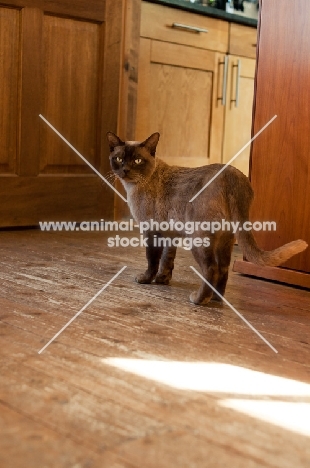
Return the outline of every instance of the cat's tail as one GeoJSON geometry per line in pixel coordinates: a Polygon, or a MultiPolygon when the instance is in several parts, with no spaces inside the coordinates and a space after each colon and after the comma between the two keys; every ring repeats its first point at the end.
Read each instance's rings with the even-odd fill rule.
{"type": "MultiPolygon", "coordinates": [[[[296,240],[270,251],[261,250],[257,245],[251,230],[249,232],[243,228],[237,231],[236,236],[243,253],[247,260],[258,265],[275,267],[284,263],[293,256],[301,252],[307,248],[308,244],[302,240],[296,240]]],[[[244,228],[244,223],[249,221],[249,214],[250,206],[254,197],[253,190],[247,178],[241,172],[231,167],[231,170],[225,171],[226,185],[229,189],[227,195],[229,202],[229,206],[233,221],[238,221],[244,228]],[[233,185],[231,182],[233,179],[233,185]]]]}
{"type": "Polygon", "coordinates": [[[274,267],[280,265],[284,263],[293,256],[305,250],[309,246],[306,242],[302,240],[296,240],[286,244],[280,247],[270,251],[266,251],[262,250],[258,247],[251,231],[239,231],[238,241],[240,246],[246,259],[251,262],[263,266],[270,266],[274,267]]]}

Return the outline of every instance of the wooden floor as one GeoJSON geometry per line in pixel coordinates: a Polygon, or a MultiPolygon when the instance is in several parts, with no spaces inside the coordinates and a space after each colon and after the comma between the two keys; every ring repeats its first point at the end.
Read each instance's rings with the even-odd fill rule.
{"type": "Polygon", "coordinates": [[[188,266],[194,265],[190,252],[179,251],[172,286],[138,285],[132,279],[145,268],[144,249],[108,248],[105,233],[45,233],[38,231],[0,232],[0,330],[1,364],[0,401],[0,466],[7,468],[104,468],[183,468],[210,467],[254,468],[271,467],[310,467],[310,292],[231,273],[226,299],[279,351],[277,355],[226,306],[200,307],[189,304],[188,295],[201,282],[188,266]],[[42,354],[38,352],[125,264],[126,269],[42,354]]]}

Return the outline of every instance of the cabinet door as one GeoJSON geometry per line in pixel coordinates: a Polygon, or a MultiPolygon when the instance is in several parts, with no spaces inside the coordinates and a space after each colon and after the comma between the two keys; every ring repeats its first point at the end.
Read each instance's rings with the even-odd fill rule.
{"type": "MultiPolygon", "coordinates": [[[[229,59],[227,82],[227,96],[225,110],[225,126],[223,148],[223,157],[222,162],[226,164],[235,155],[236,155],[251,138],[252,113],[254,90],[255,60],[232,55],[227,58],[229,59]]],[[[248,176],[249,172],[249,166],[250,146],[248,146],[231,164],[248,176]]]]}
{"type": "Polygon", "coordinates": [[[191,167],[209,164],[219,159],[221,152],[221,143],[224,111],[223,107],[217,104],[217,93],[221,86],[219,72],[220,54],[210,51],[182,45],[141,38],[140,49],[137,113],[136,140],[143,140],[152,133],[158,131],[161,135],[158,151],[158,156],[170,164],[191,167]]]}
{"type": "Polygon", "coordinates": [[[113,191],[104,185],[98,177],[38,116],[42,114],[99,170],[104,174],[109,170],[108,151],[105,134],[107,130],[116,130],[118,114],[119,78],[122,31],[115,24],[122,24],[124,1],[100,0],[80,0],[76,2],[69,0],[6,0],[0,7],[0,226],[16,226],[35,225],[44,220],[72,220],[79,221],[113,216],[113,191]]]}

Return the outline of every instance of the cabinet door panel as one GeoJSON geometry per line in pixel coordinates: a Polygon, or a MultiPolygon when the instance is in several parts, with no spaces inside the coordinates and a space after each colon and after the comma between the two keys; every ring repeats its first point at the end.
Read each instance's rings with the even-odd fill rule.
{"type": "MultiPolygon", "coordinates": [[[[225,112],[225,128],[223,150],[223,163],[227,163],[232,158],[236,155],[251,138],[252,113],[254,90],[255,61],[234,56],[229,56],[229,70],[227,82],[227,100],[225,112]],[[237,65],[239,59],[240,71],[239,77],[237,76],[238,72],[237,65]],[[238,94],[238,102],[235,101],[238,94]]],[[[248,176],[249,172],[250,145],[230,164],[248,176]]]]}
{"type": "Polygon", "coordinates": [[[150,104],[150,127],[161,134],[160,149],[159,153],[164,160],[170,164],[189,166],[203,165],[208,163],[209,141],[210,109],[212,82],[211,72],[160,64],[152,64],[150,89],[152,98],[150,104]]]}
{"type": "MultiPolygon", "coordinates": [[[[99,154],[96,150],[96,115],[97,105],[96,100],[98,88],[100,28],[98,24],[53,16],[45,15],[43,24],[45,53],[43,114],[56,128],[60,129],[63,134],[88,160],[91,164],[98,167],[98,158],[99,154]]],[[[90,173],[90,169],[59,138],[55,138],[55,134],[46,125],[42,125],[41,131],[40,168],[40,173],[90,173]]]]}
{"type": "MultiPolygon", "coordinates": [[[[174,44],[166,44],[141,38],[140,55],[138,101],[136,136],[137,140],[145,139],[148,135],[156,131],[160,131],[161,137],[158,149],[158,156],[170,164],[192,167],[209,164],[211,148],[211,131],[212,119],[216,124],[218,116],[221,124],[223,112],[220,106],[212,111],[217,75],[217,57],[215,53],[174,44]]],[[[216,152],[220,155],[216,142],[214,146],[216,152]]],[[[218,125],[214,125],[215,130],[218,125]]]]}
{"type": "Polygon", "coordinates": [[[0,7],[0,84],[1,82],[0,91],[0,172],[3,174],[16,174],[17,155],[18,113],[18,77],[20,50],[19,40],[20,22],[20,12],[16,9],[11,9],[0,7]]]}

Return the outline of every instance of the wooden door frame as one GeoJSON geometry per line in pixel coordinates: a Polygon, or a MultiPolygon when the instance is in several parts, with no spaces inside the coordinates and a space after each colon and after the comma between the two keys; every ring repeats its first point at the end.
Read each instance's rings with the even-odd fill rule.
{"type": "MultiPolygon", "coordinates": [[[[109,151],[106,139],[106,132],[111,131],[117,134],[124,140],[134,140],[136,120],[138,73],[141,11],[141,0],[106,0],[105,62],[104,73],[104,84],[105,96],[103,112],[105,116],[102,134],[104,141],[101,146],[105,149],[103,153],[104,160],[101,168],[103,173],[109,171],[109,151]]],[[[115,193],[114,198],[114,219],[128,218],[129,214],[128,205],[115,193]]],[[[126,195],[120,183],[116,183],[117,190],[126,195]]]]}

